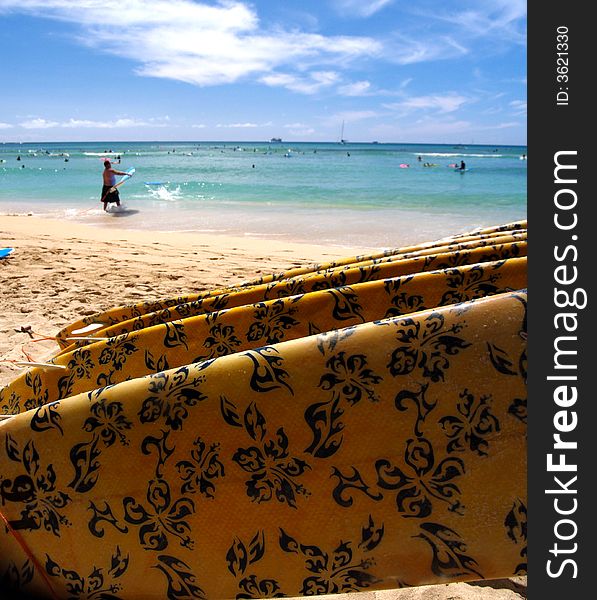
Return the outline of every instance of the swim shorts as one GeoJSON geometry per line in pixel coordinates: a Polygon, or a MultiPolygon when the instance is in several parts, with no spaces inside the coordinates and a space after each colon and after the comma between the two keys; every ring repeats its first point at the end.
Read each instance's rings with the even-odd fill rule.
{"type": "Polygon", "coordinates": [[[108,186],[104,185],[102,188],[102,193],[100,201],[105,202],[118,202],[120,201],[118,189],[110,192],[113,186],[108,186]]]}

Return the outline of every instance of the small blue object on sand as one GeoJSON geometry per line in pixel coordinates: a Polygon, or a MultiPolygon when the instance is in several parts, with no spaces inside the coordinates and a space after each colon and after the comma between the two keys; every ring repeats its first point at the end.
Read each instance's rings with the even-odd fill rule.
{"type": "Polygon", "coordinates": [[[4,258],[9,256],[14,250],[14,248],[8,247],[4,248],[0,248],[0,258],[4,258]]]}

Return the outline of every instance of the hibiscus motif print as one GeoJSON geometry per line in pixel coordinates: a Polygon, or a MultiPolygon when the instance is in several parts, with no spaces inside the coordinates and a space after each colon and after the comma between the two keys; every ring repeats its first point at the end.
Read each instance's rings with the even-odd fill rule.
{"type": "Polygon", "coordinates": [[[326,401],[313,403],[305,410],[305,419],[313,434],[313,439],[306,451],[319,458],[327,458],[336,452],[342,445],[344,425],[342,418],[346,408],[354,406],[364,398],[374,402],[379,400],[375,387],[383,380],[368,365],[366,357],[360,354],[351,355],[341,351],[330,358],[326,363],[327,370],[320,379],[319,387],[324,390],[330,392],[330,397],[326,401]]]}
{"type": "Polygon", "coordinates": [[[300,594],[306,596],[347,592],[356,592],[365,589],[379,581],[369,570],[375,565],[374,559],[370,557],[366,558],[355,556],[355,544],[364,554],[373,550],[382,541],[384,532],[383,524],[379,528],[369,516],[369,522],[361,531],[361,539],[358,544],[348,541],[341,541],[330,553],[313,544],[303,544],[281,529],[279,541],[280,547],[285,552],[302,556],[305,560],[305,569],[311,574],[304,579],[300,594]]]}
{"type": "Polygon", "coordinates": [[[248,496],[254,501],[258,503],[270,501],[275,497],[279,502],[288,504],[291,508],[297,508],[296,501],[298,495],[308,496],[310,492],[297,480],[310,466],[302,459],[291,456],[288,449],[289,441],[283,427],[279,427],[273,436],[267,433],[265,417],[252,402],[245,412],[244,425],[247,432],[256,444],[245,448],[239,448],[231,458],[243,471],[251,473],[251,477],[246,483],[248,496]]]}
{"type": "Polygon", "coordinates": [[[500,425],[498,419],[491,413],[491,397],[486,395],[476,398],[469,390],[465,390],[459,394],[460,400],[457,405],[457,410],[460,416],[452,415],[441,418],[440,424],[450,441],[447,446],[448,452],[460,452],[468,449],[482,456],[487,456],[488,443],[487,438],[500,431],[500,425]]]}
{"type": "Polygon", "coordinates": [[[457,335],[463,328],[463,324],[454,324],[448,327],[445,324],[445,318],[443,314],[434,311],[422,321],[417,319],[409,318],[402,319],[397,323],[398,327],[397,337],[399,345],[393,352],[388,367],[392,376],[410,374],[417,368],[422,369],[422,375],[434,382],[443,381],[445,377],[445,372],[449,367],[449,356],[454,356],[464,349],[472,345],[457,335]]]}
{"type": "Polygon", "coordinates": [[[0,392],[0,414],[7,415],[13,415],[19,413],[19,400],[20,398],[13,390],[10,395],[7,399],[3,398],[2,394],[0,392]]]}
{"type": "Polygon", "coordinates": [[[84,349],[78,349],[73,354],[72,358],[68,364],[68,369],[72,371],[76,378],[82,378],[89,379],[95,366],[94,362],[91,358],[91,351],[84,349]]]}
{"type": "Polygon", "coordinates": [[[439,303],[440,306],[470,300],[487,296],[499,292],[499,287],[497,284],[500,278],[499,273],[485,273],[488,269],[484,266],[476,265],[469,269],[448,269],[446,273],[447,275],[447,284],[448,288],[444,293],[439,303]]]}
{"type": "Polygon", "coordinates": [[[149,482],[146,497],[146,503],[138,502],[134,497],[127,497],[123,498],[124,520],[130,524],[139,525],[139,541],[145,549],[161,551],[168,547],[170,536],[178,538],[182,547],[192,549],[194,542],[190,535],[190,527],[185,518],[194,513],[195,508],[192,500],[185,497],[173,500],[169,486],[166,480],[157,477],[149,482]]]}
{"type": "Polygon", "coordinates": [[[82,429],[91,433],[95,432],[107,448],[117,440],[123,445],[128,445],[129,442],[122,430],[130,430],[133,424],[124,416],[122,403],[118,402],[107,402],[103,397],[89,407],[91,416],[87,418],[82,429]]]}
{"type": "Polygon", "coordinates": [[[21,450],[9,434],[6,437],[6,454],[10,460],[21,464],[24,470],[13,479],[6,478],[0,473],[0,495],[1,505],[8,501],[22,504],[21,518],[10,521],[10,526],[14,529],[39,530],[41,527],[59,537],[61,525],[70,525],[69,521],[61,512],[71,500],[67,494],[56,489],[56,475],[54,467],[50,464],[44,467],[41,463],[39,454],[33,442],[29,440],[21,450]]]}
{"type": "Polygon", "coordinates": [[[118,546],[111,557],[109,569],[94,567],[86,578],[71,569],[63,568],[46,553],[46,559],[45,570],[50,577],[58,577],[66,582],[65,586],[69,599],[94,600],[101,600],[116,599],[115,594],[122,589],[122,585],[114,582],[125,573],[129,564],[129,555],[124,556],[118,546]]]}
{"type": "Polygon", "coordinates": [[[386,459],[378,460],[375,465],[378,476],[378,484],[380,488],[391,490],[397,490],[396,503],[399,512],[405,517],[426,518],[432,513],[433,500],[448,503],[450,511],[462,514],[463,508],[458,499],[461,491],[453,481],[464,474],[464,464],[462,460],[454,458],[447,458],[436,464],[432,446],[429,441],[423,438],[408,439],[404,456],[405,464],[408,468],[403,470],[399,467],[393,465],[386,459]]]}
{"type": "Polygon", "coordinates": [[[287,302],[280,300],[276,300],[275,302],[269,303],[262,302],[257,304],[254,316],[255,321],[250,327],[247,333],[247,340],[257,342],[263,340],[268,345],[282,341],[285,336],[285,331],[300,323],[291,316],[296,312],[296,308],[289,307],[287,302]]]}
{"type": "Polygon", "coordinates": [[[106,346],[99,356],[99,363],[103,365],[111,365],[116,371],[121,371],[128,357],[138,350],[134,343],[135,339],[134,335],[130,340],[128,334],[123,335],[106,340],[106,346]]]}
{"type": "Polygon", "coordinates": [[[235,352],[237,347],[241,345],[241,340],[235,334],[235,329],[231,326],[216,322],[211,327],[204,343],[205,347],[209,349],[209,354],[201,359],[208,359],[226,355],[235,352]]]}
{"type": "Polygon", "coordinates": [[[200,438],[196,438],[190,454],[190,460],[179,461],[176,466],[181,477],[184,483],[181,488],[181,493],[194,493],[198,492],[207,498],[214,498],[215,488],[213,480],[224,476],[224,466],[219,459],[219,444],[215,443],[208,445],[200,438]]]}
{"type": "Polygon", "coordinates": [[[328,370],[321,378],[319,385],[322,389],[332,391],[334,396],[345,400],[351,405],[355,405],[364,397],[372,401],[377,401],[378,397],[375,392],[375,385],[381,382],[382,378],[376,374],[368,367],[366,357],[360,354],[348,355],[343,351],[330,358],[326,364],[328,370]]]}
{"type": "Polygon", "coordinates": [[[46,386],[44,386],[42,379],[39,374],[33,374],[32,371],[27,371],[25,378],[25,384],[31,390],[32,396],[25,400],[24,405],[25,410],[31,410],[47,404],[49,400],[49,392],[46,386]]]}

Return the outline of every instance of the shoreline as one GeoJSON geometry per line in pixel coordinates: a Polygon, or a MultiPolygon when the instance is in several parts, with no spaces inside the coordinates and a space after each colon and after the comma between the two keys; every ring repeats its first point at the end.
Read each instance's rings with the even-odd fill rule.
{"type": "Polygon", "coordinates": [[[15,247],[14,251],[8,258],[0,259],[0,286],[3,290],[3,309],[0,315],[0,362],[0,387],[8,382],[23,368],[5,361],[42,360],[58,348],[54,340],[34,341],[19,328],[29,328],[39,337],[52,337],[63,327],[81,317],[116,306],[173,297],[188,293],[196,293],[253,279],[263,274],[359,254],[374,249],[366,247],[345,247],[230,236],[220,234],[172,233],[147,230],[115,229],[35,217],[1,215],[0,220],[0,247],[15,247]]]}
{"type": "Polygon", "coordinates": [[[333,212],[320,210],[282,211],[279,206],[266,217],[261,213],[243,215],[239,208],[233,213],[208,209],[202,213],[172,210],[162,213],[154,207],[146,207],[140,212],[135,201],[128,203],[124,201],[124,212],[106,215],[102,209],[94,205],[85,209],[67,207],[59,212],[39,212],[29,209],[0,211],[0,224],[5,222],[4,229],[11,229],[11,223],[20,228],[25,220],[31,224],[42,222],[61,233],[65,231],[86,231],[91,239],[97,239],[97,232],[117,233],[119,237],[135,236],[174,237],[182,242],[194,238],[198,244],[255,249],[256,245],[267,245],[268,249],[282,246],[296,251],[319,255],[329,248],[338,249],[345,256],[371,250],[377,251],[435,240],[489,226],[526,219],[526,212],[507,214],[486,214],[473,217],[455,214],[425,212],[422,207],[419,211],[389,210],[375,209],[363,212],[352,209],[333,212]]]}
{"type": "Polygon", "coordinates": [[[113,228],[107,223],[92,223],[86,224],[70,220],[62,220],[30,214],[0,213],[0,241],[8,234],[20,233],[28,235],[75,235],[94,241],[113,241],[125,239],[134,243],[162,243],[171,245],[175,241],[186,248],[195,246],[206,247],[221,247],[253,253],[259,251],[258,244],[268,243],[268,251],[274,254],[296,252],[316,257],[308,260],[317,261],[326,256],[348,256],[352,253],[358,254],[364,251],[380,249],[380,246],[362,246],[324,243],[320,244],[300,241],[290,241],[269,238],[266,233],[262,236],[245,235],[241,236],[224,233],[191,231],[140,229],[124,227],[113,228]],[[65,232],[64,228],[69,228],[73,231],[65,232]]]}

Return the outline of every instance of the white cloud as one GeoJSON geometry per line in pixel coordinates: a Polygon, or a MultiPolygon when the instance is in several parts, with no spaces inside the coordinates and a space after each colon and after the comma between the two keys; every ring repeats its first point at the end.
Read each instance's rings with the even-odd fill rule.
{"type": "Polygon", "coordinates": [[[489,126],[488,129],[504,129],[516,127],[520,127],[522,123],[518,122],[504,122],[506,123],[501,123],[494,126],[489,126]]]}
{"type": "Polygon", "coordinates": [[[334,0],[333,4],[336,10],[344,16],[352,17],[356,16],[361,17],[369,17],[386,7],[394,2],[394,0],[334,0]]]}
{"type": "Polygon", "coordinates": [[[306,77],[297,76],[285,73],[276,73],[262,77],[261,81],[267,85],[275,87],[284,87],[290,90],[306,94],[314,94],[324,88],[330,87],[340,79],[339,74],[332,71],[316,71],[311,73],[306,77]]]}
{"type": "Polygon", "coordinates": [[[429,110],[441,113],[448,113],[456,111],[464,104],[471,100],[467,97],[452,93],[441,95],[430,95],[407,98],[399,102],[388,104],[384,104],[384,107],[389,109],[409,112],[416,110],[429,110]]]}
{"type": "Polygon", "coordinates": [[[127,118],[122,118],[111,121],[99,121],[80,119],[74,119],[72,118],[61,124],[62,127],[69,128],[89,128],[112,129],[132,127],[146,127],[150,126],[155,127],[163,127],[167,124],[154,121],[156,120],[147,121],[143,121],[127,118]]]}
{"type": "MultiPolygon", "coordinates": [[[[33,118],[19,123],[20,127],[27,129],[44,129],[55,128],[78,129],[86,129],[90,128],[97,129],[116,129],[127,128],[150,127],[163,127],[167,125],[160,119],[152,119],[145,121],[127,118],[121,118],[110,121],[102,121],[83,119],[77,119],[71,118],[65,121],[60,122],[56,121],[50,121],[43,118],[33,118]]],[[[170,120],[167,117],[163,120],[170,120]]]]}
{"type": "Polygon", "coordinates": [[[0,129],[8,129],[13,127],[13,125],[6,123],[0,122],[0,129]]]}
{"type": "Polygon", "coordinates": [[[319,79],[333,65],[344,68],[355,59],[381,55],[382,45],[378,40],[363,36],[327,36],[297,31],[261,30],[258,16],[253,6],[234,0],[224,0],[214,5],[186,0],[84,0],[75,3],[69,0],[0,0],[0,10],[27,13],[77,24],[83,29],[78,42],[137,62],[136,73],[143,76],[166,78],[203,86],[231,83],[244,78],[253,78],[264,82],[264,75],[277,71],[298,73],[288,76],[289,88],[300,93],[312,93],[327,82],[319,79]]]}
{"type": "Polygon", "coordinates": [[[494,40],[499,37],[508,39],[516,43],[522,44],[526,43],[526,33],[525,29],[527,10],[527,0],[494,0],[490,2],[473,2],[470,8],[463,8],[466,3],[450,7],[444,10],[438,10],[434,3],[433,11],[428,11],[426,15],[458,26],[464,34],[475,37],[490,37],[494,40]]]}
{"type": "Polygon", "coordinates": [[[249,122],[245,122],[243,123],[239,123],[221,124],[217,124],[216,127],[221,128],[239,128],[243,129],[248,128],[255,128],[260,127],[260,125],[256,123],[249,122]]]}
{"type": "Polygon", "coordinates": [[[48,121],[42,118],[35,118],[19,123],[20,126],[26,129],[44,129],[58,127],[60,126],[60,123],[53,121],[48,121]]]}
{"type": "Polygon", "coordinates": [[[422,37],[415,37],[401,33],[394,33],[392,37],[385,42],[385,56],[388,60],[400,65],[409,65],[424,62],[453,59],[464,56],[470,52],[468,48],[451,36],[445,34],[432,36],[428,38],[422,37]]]}
{"type": "Polygon", "coordinates": [[[193,124],[192,127],[193,128],[203,129],[207,127],[206,126],[205,124],[193,124]]]}
{"type": "Polygon", "coordinates": [[[339,87],[338,91],[341,95],[348,96],[363,96],[368,94],[371,90],[371,85],[369,81],[360,81],[352,83],[339,87]]]}
{"type": "Polygon", "coordinates": [[[527,102],[523,100],[516,100],[509,103],[510,106],[512,107],[514,115],[527,115],[527,102]]]}

